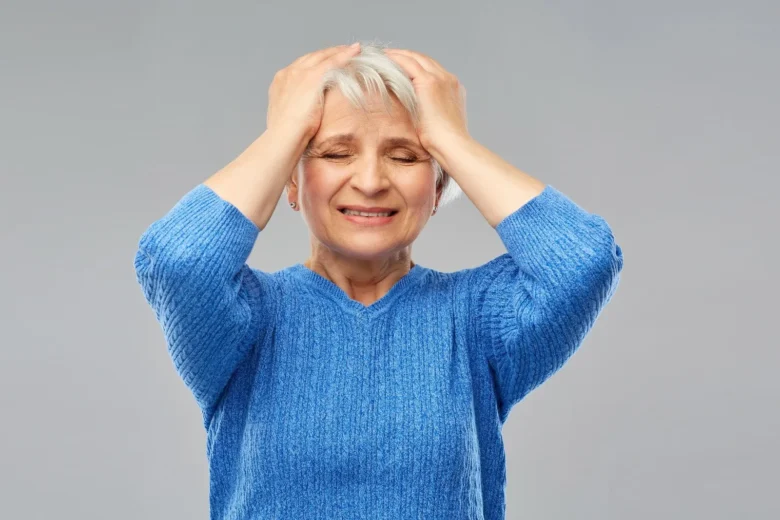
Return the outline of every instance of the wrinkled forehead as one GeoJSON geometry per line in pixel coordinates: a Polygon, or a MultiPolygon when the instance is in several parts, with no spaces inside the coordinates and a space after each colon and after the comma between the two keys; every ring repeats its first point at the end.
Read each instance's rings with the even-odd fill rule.
{"type": "Polygon", "coordinates": [[[384,131],[378,132],[362,132],[359,130],[354,132],[338,133],[331,133],[325,130],[321,137],[316,137],[309,143],[309,148],[314,150],[325,149],[336,146],[347,146],[349,147],[367,145],[375,145],[387,148],[405,147],[421,151],[423,150],[422,146],[416,136],[409,136],[402,132],[398,134],[386,129],[384,131]]]}
{"type": "Polygon", "coordinates": [[[337,90],[329,90],[325,95],[325,100],[322,111],[322,125],[330,125],[364,123],[373,123],[377,125],[407,126],[414,130],[412,117],[400,101],[391,93],[387,101],[378,93],[369,94],[364,92],[363,106],[357,105],[337,90]]]}
{"type": "Polygon", "coordinates": [[[389,108],[379,94],[367,95],[365,108],[353,105],[344,95],[337,91],[330,91],[326,93],[321,123],[318,131],[311,142],[316,145],[339,143],[353,143],[364,140],[379,141],[391,140],[397,144],[412,144],[420,145],[418,137],[410,115],[399,101],[392,95],[389,108]]]}

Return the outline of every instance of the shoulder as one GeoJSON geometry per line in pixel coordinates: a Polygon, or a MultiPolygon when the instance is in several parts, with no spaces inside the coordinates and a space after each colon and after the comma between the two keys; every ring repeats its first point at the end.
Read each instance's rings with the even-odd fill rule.
{"type": "Polygon", "coordinates": [[[516,265],[510,253],[505,253],[482,263],[476,266],[465,268],[452,272],[440,273],[447,276],[457,283],[462,284],[470,284],[490,277],[495,276],[512,269],[516,265]]]}
{"type": "Polygon", "coordinates": [[[289,273],[290,267],[286,267],[275,271],[266,270],[255,267],[248,267],[248,271],[252,274],[253,283],[263,290],[266,295],[281,298],[283,294],[285,286],[290,283],[290,278],[289,273]]]}
{"type": "Polygon", "coordinates": [[[509,253],[504,253],[479,265],[449,272],[441,271],[431,268],[426,268],[429,272],[425,282],[433,287],[445,285],[450,287],[454,290],[456,297],[464,297],[470,294],[475,294],[499,280],[507,276],[514,276],[513,270],[517,268],[516,264],[509,253]]]}

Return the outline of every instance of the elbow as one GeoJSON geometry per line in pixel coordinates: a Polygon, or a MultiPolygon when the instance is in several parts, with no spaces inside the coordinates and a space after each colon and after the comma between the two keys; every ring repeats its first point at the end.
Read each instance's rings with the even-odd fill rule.
{"type": "Polygon", "coordinates": [[[600,283],[597,288],[599,292],[600,300],[602,306],[610,300],[616,291],[620,278],[624,263],[623,252],[621,247],[616,241],[612,230],[603,218],[598,217],[604,238],[603,242],[604,246],[596,268],[600,274],[598,277],[600,283]]]}
{"type": "Polygon", "coordinates": [[[616,241],[612,230],[608,223],[601,216],[593,215],[592,224],[594,243],[597,244],[588,267],[582,270],[583,277],[580,286],[586,294],[581,295],[597,300],[601,306],[608,301],[614,293],[619,281],[624,262],[622,248],[616,241]]]}
{"type": "Polygon", "coordinates": [[[560,290],[552,303],[551,307],[557,308],[557,313],[564,312],[572,316],[580,316],[587,328],[591,325],[606,304],[613,296],[619,283],[623,265],[623,254],[622,249],[616,242],[608,225],[599,217],[595,218],[597,225],[594,229],[587,255],[580,257],[580,262],[577,268],[572,271],[572,277],[560,285],[560,290]]]}

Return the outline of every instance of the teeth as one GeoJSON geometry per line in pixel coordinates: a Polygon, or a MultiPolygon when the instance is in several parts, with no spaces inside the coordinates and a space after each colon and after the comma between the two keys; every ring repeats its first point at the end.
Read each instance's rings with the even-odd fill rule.
{"type": "Polygon", "coordinates": [[[348,215],[364,216],[369,217],[386,216],[390,216],[393,212],[372,213],[357,211],[348,209],[344,209],[343,212],[348,215]]]}

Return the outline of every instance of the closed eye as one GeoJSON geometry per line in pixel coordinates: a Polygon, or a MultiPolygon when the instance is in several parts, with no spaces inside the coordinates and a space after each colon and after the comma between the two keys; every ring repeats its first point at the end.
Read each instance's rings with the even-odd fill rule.
{"type": "MultiPolygon", "coordinates": [[[[406,157],[393,157],[394,160],[406,163],[413,163],[417,161],[416,157],[412,158],[406,157]]],[[[348,155],[336,154],[326,154],[322,157],[333,159],[342,159],[350,156],[348,155]]]]}

